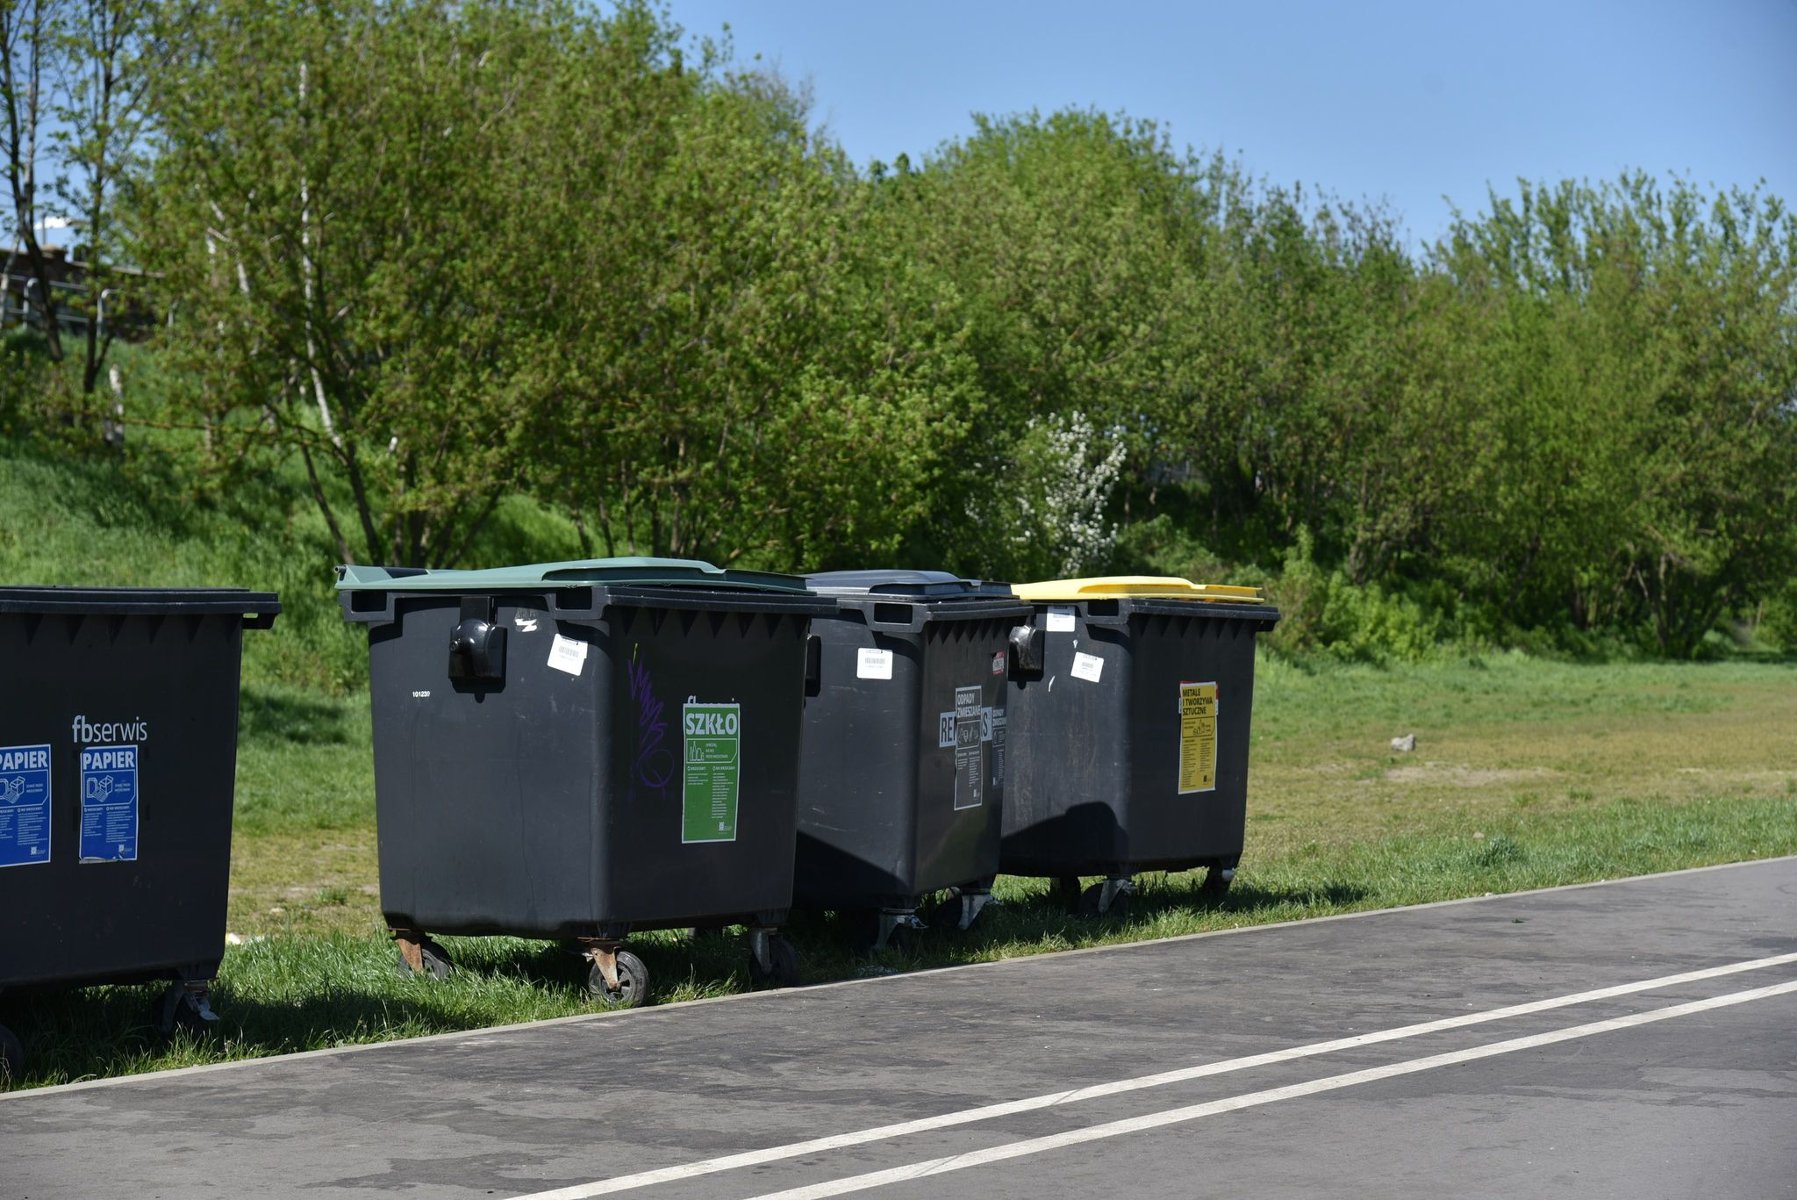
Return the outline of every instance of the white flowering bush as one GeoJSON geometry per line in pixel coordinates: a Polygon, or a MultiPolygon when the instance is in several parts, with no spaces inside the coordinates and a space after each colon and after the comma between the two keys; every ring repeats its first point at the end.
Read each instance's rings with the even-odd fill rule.
{"type": "Polygon", "coordinates": [[[1031,419],[1016,457],[1010,542],[1018,575],[1077,576],[1103,564],[1116,543],[1117,525],[1105,518],[1111,493],[1122,472],[1127,451],[1119,428],[1098,429],[1082,411],[1075,410],[1064,416],[1031,419]]]}

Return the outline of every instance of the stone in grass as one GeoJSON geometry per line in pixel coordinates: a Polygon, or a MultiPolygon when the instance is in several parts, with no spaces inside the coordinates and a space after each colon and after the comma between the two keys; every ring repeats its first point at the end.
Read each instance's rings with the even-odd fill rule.
{"type": "Polygon", "coordinates": [[[1416,747],[1416,735],[1412,733],[1391,739],[1390,745],[1392,750],[1396,752],[1413,752],[1416,747]]]}

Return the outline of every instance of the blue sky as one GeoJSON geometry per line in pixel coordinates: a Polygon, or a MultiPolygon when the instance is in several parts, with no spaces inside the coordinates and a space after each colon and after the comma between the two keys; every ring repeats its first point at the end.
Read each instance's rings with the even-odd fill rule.
{"type": "Polygon", "coordinates": [[[1259,178],[1323,189],[1350,200],[1385,200],[1419,242],[1442,233],[1450,215],[1444,195],[1469,212],[1486,208],[1487,184],[1513,195],[1516,179],[1613,178],[1626,168],[1687,174],[1701,186],[1751,185],[1763,176],[1771,192],[1797,205],[1797,0],[1640,0],[1634,3],[1309,3],[1119,2],[886,0],[885,4],[814,0],[670,0],[673,18],[693,34],[715,34],[728,21],[739,62],[760,61],[813,88],[816,116],[859,163],[920,155],[971,130],[970,116],[1080,106],[1156,119],[1179,147],[1226,151],[1259,178]]]}

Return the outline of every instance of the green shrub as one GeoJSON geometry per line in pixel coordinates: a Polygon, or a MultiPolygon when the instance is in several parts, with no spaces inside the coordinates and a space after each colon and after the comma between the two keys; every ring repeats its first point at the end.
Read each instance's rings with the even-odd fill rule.
{"type": "Polygon", "coordinates": [[[1268,640],[1274,651],[1288,655],[1318,653],[1341,660],[1374,662],[1423,660],[1452,638],[1453,629],[1438,611],[1376,585],[1354,585],[1342,571],[1325,569],[1314,560],[1314,542],[1308,529],[1300,528],[1294,548],[1287,554],[1281,573],[1267,584],[1268,593],[1281,610],[1282,620],[1268,640]]]}
{"type": "Polygon", "coordinates": [[[1758,631],[1760,635],[1788,653],[1797,653],[1797,579],[1793,579],[1766,601],[1759,623],[1758,631]]]}

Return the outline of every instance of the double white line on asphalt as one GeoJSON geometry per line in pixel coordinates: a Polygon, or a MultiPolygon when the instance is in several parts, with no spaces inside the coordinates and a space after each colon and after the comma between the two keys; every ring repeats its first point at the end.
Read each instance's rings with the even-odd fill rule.
{"type": "MultiPolygon", "coordinates": [[[[1783,965],[1797,963],[1797,952],[1733,963],[1362,1034],[1024,1098],[529,1194],[515,1200],[582,1200],[1008,1116],[1492,1022],[1783,965]]],[[[769,1194],[753,1200],[815,1200],[1185,1122],[1209,1116],[1463,1063],[1796,992],[1797,980],[1615,1018],[1164,1111],[769,1194]]]]}

